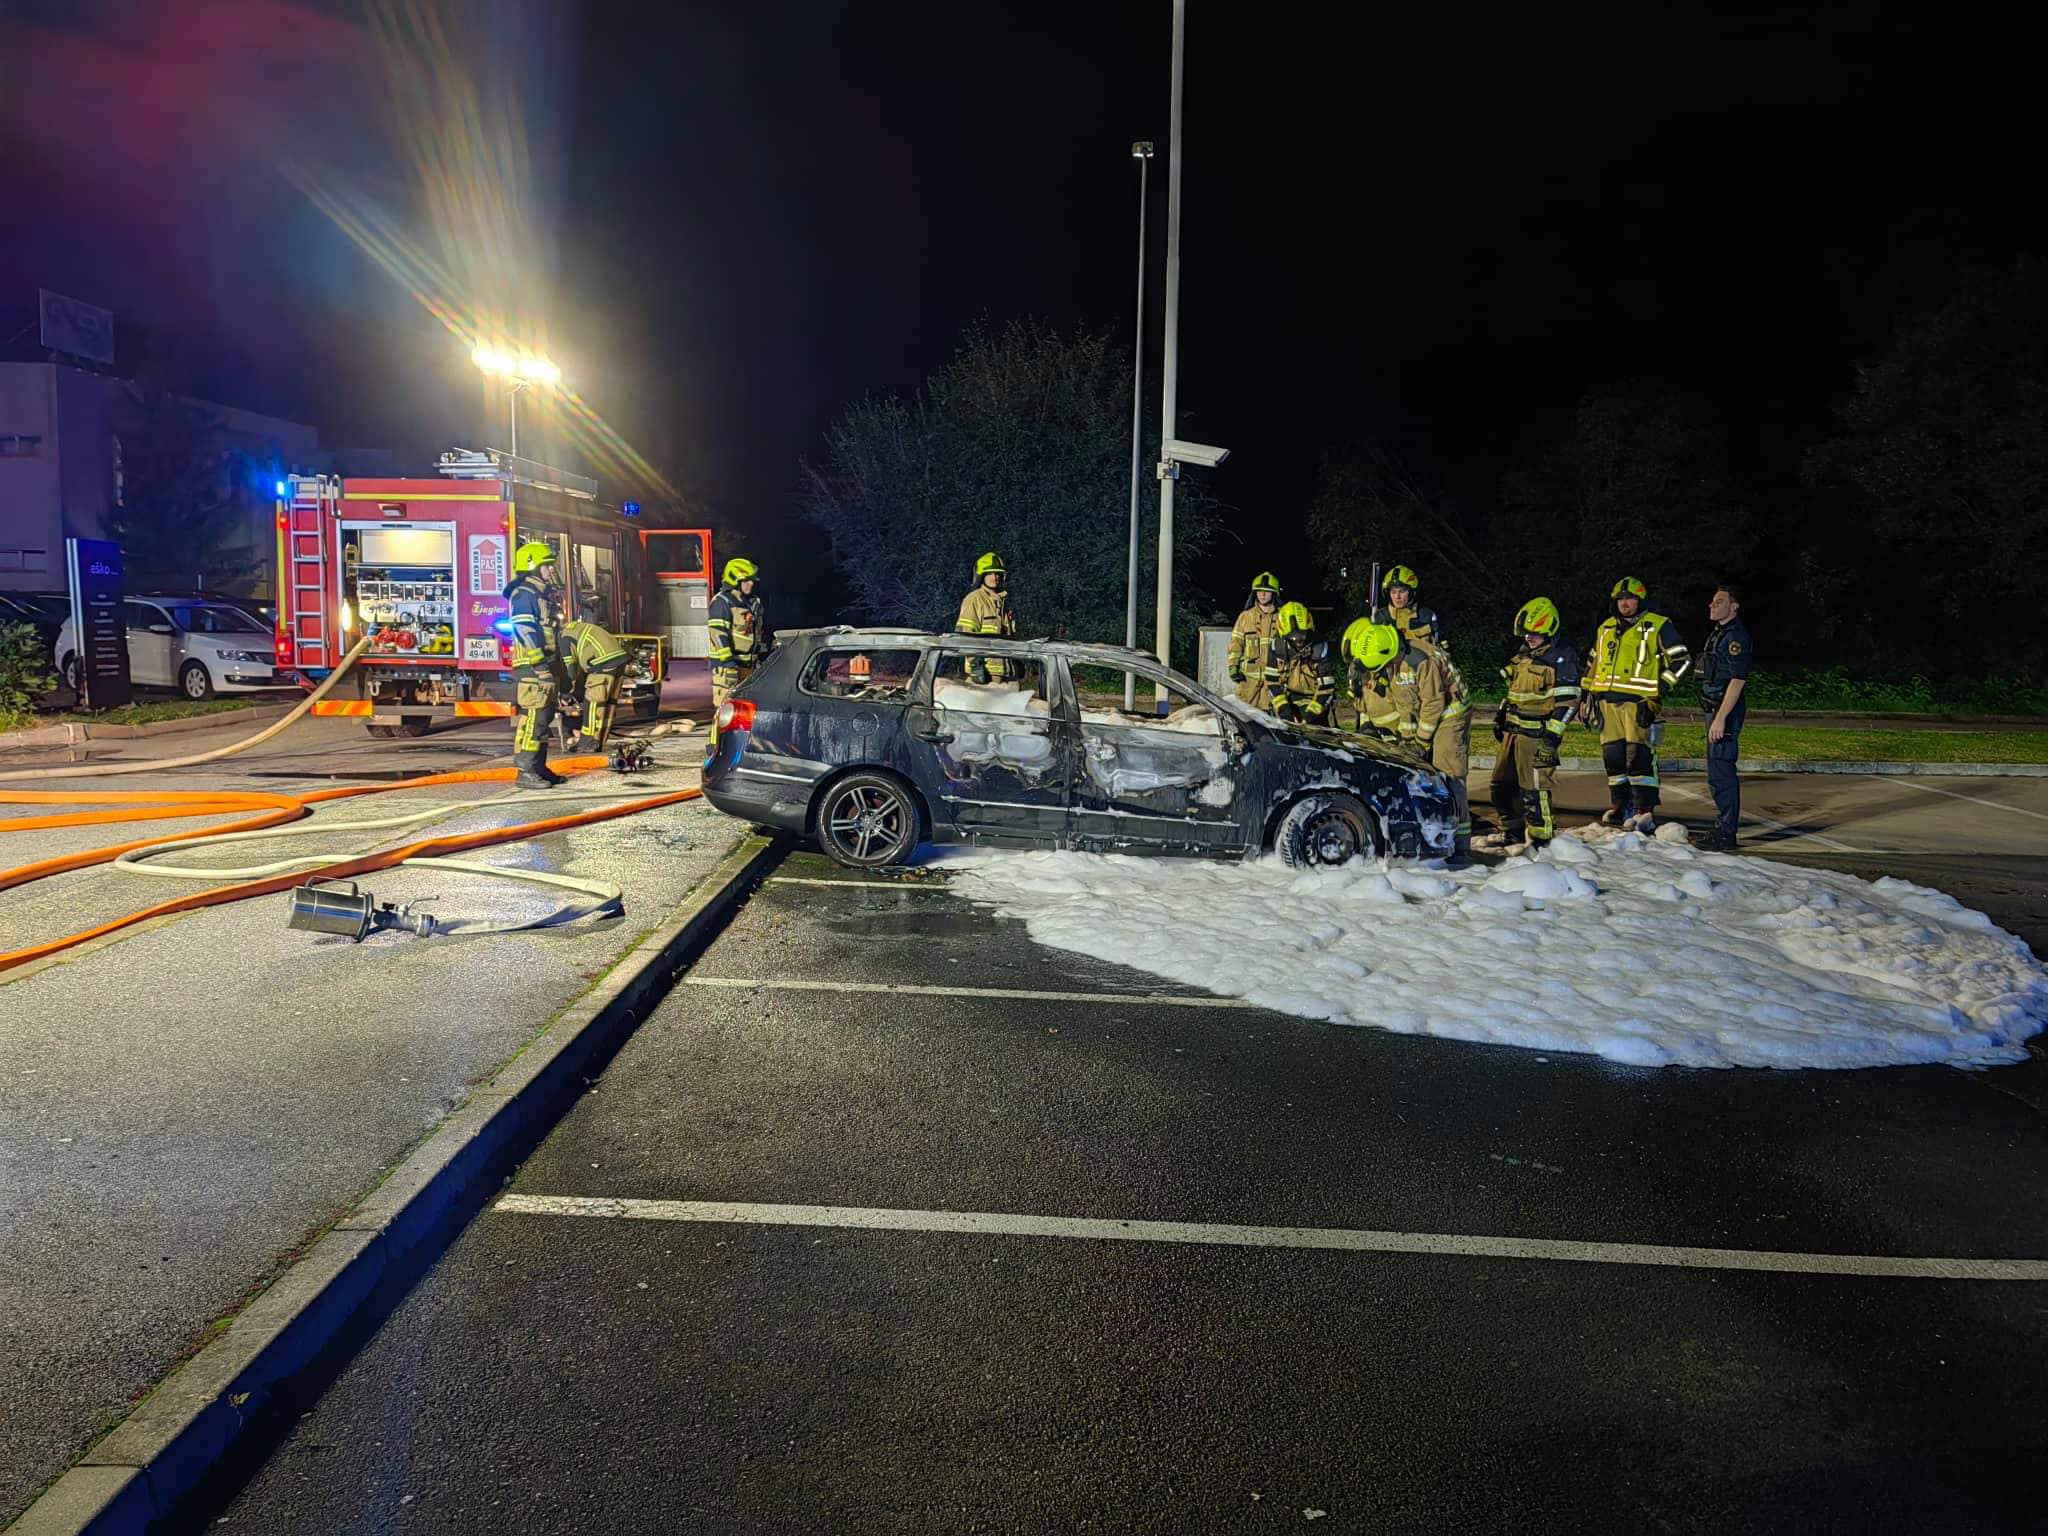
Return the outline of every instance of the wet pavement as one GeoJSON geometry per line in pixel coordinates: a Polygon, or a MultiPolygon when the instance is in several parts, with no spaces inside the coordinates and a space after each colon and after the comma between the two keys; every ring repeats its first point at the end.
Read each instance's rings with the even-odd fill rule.
{"type": "MultiPolygon", "coordinates": [[[[369,1188],[461,1100],[672,911],[745,830],[697,801],[466,855],[619,883],[627,891],[624,920],[563,930],[424,940],[388,933],[364,942],[287,930],[281,894],[171,918],[39,967],[0,974],[0,1525],[10,1518],[219,1319],[369,1188]]],[[[457,812],[420,828],[267,841],[190,856],[192,862],[253,863],[300,853],[382,846],[594,808],[592,794],[646,796],[695,783],[702,737],[657,741],[657,771],[625,782],[603,773],[544,802],[507,803],[498,784],[377,796],[323,808],[322,826],[444,801],[457,812]]],[[[103,780],[109,789],[309,789],[399,765],[429,771],[503,760],[502,728],[456,730],[413,741],[374,741],[347,722],[317,722],[227,766],[103,780]]],[[[94,921],[206,887],[97,868],[0,894],[0,950],[77,930],[94,921]]],[[[450,923],[521,920],[562,906],[564,893],[442,871],[392,870],[362,880],[381,902],[439,897],[429,909],[450,923]]],[[[164,831],[203,831],[204,820],[12,834],[0,840],[6,864],[164,831]]]]}
{"type": "MultiPolygon", "coordinates": [[[[2038,1519],[2036,1452],[2048,1435],[2048,1294],[2040,1283],[1800,1273],[1799,1254],[2048,1258],[2048,1125],[2040,1113],[2048,1056],[1987,1073],[1921,1068],[1840,1073],[1660,1070],[1316,1023],[1191,995],[1156,978],[1033,945],[1019,925],[955,899],[934,876],[860,877],[804,853],[786,860],[487,1211],[413,1288],[317,1401],[297,1405],[247,1486],[191,1513],[191,1528],[270,1531],[917,1530],[1464,1529],[1970,1529],[2038,1519]],[[1249,1228],[1251,1239],[1108,1240],[1070,1235],[1067,1218],[1249,1228]],[[1299,1245],[1302,1227],[1396,1235],[1399,1252],[1330,1252],[1299,1245]],[[1682,1247],[1794,1256],[1759,1270],[1662,1258],[1682,1247]],[[1473,1239],[1545,1238],[1572,1246],[1573,1257],[1487,1255],[1473,1239]],[[960,1231],[962,1211],[1006,1216],[1002,1231],[960,1231]],[[1671,1245],[1620,1263],[1599,1244],[1671,1245]]],[[[1802,808],[1760,786],[1772,857],[1863,861],[1941,885],[2010,822],[2026,826],[1962,891],[2043,951],[2030,791],[1921,806],[1854,788],[1802,808]]],[[[1599,781],[1567,786],[1567,804],[1605,801],[1599,781]]]]}

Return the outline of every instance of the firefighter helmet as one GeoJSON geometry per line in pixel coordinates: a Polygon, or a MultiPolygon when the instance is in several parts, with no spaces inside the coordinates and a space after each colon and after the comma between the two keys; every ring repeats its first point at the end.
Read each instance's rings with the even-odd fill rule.
{"type": "Polygon", "coordinates": [[[1560,632],[1561,622],[1559,613],[1553,601],[1546,597],[1531,598],[1520,608],[1515,617],[1515,630],[1518,635],[1553,636],[1560,632]]]}
{"type": "Polygon", "coordinates": [[[724,569],[723,584],[735,588],[741,583],[747,580],[759,580],[759,567],[750,560],[743,557],[737,557],[728,561],[724,569]]]}
{"type": "Polygon", "coordinates": [[[1284,637],[1298,633],[1313,633],[1314,622],[1307,608],[1298,601],[1290,601],[1280,607],[1275,622],[1275,630],[1278,635],[1284,637]]]}
{"type": "Polygon", "coordinates": [[[1632,596],[1640,600],[1646,600],[1648,593],[1646,584],[1634,577],[1625,577],[1616,582],[1609,595],[1613,598],[1618,599],[1624,596],[1632,596]]]}
{"type": "Polygon", "coordinates": [[[1006,574],[1006,567],[1001,556],[993,550],[980,556],[975,563],[975,575],[978,580],[990,573],[1006,574]]]}
{"type": "Polygon", "coordinates": [[[1369,673],[1376,673],[1396,659],[1403,647],[1399,630],[1394,625],[1369,623],[1350,641],[1350,655],[1369,673]]]}
{"type": "Polygon", "coordinates": [[[543,566],[555,563],[559,557],[554,548],[546,542],[538,540],[530,540],[521,544],[515,549],[512,560],[512,570],[516,576],[536,571],[543,566]]]}
{"type": "Polygon", "coordinates": [[[1404,565],[1394,565],[1384,573],[1381,584],[1382,592],[1396,585],[1402,586],[1413,591],[1419,589],[1419,580],[1414,570],[1404,565]]]}
{"type": "Polygon", "coordinates": [[[1281,589],[1277,575],[1270,571],[1262,571],[1252,578],[1250,589],[1253,593],[1261,591],[1271,592],[1277,596],[1281,589]]]}

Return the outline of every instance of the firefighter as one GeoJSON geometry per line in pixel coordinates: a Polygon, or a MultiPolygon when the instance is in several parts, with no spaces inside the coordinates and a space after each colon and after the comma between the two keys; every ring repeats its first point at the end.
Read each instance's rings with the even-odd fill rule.
{"type": "Polygon", "coordinates": [[[1394,565],[1382,576],[1379,606],[1373,610],[1372,622],[1395,626],[1406,639],[1427,641],[1442,650],[1444,646],[1441,623],[1431,609],[1416,604],[1415,595],[1419,588],[1419,579],[1413,569],[1404,565],[1394,565]]]}
{"type": "MultiPolygon", "coordinates": [[[[999,553],[991,551],[980,556],[975,563],[975,585],[963,598],[956,623],[957,631],[964,634],[1013,638],[1017,630],[1016,620],[1006,588],[1006,567],[999,553]]],[[[1002,681],[1008,676],[1008,669],[1002,656],[970,656],[966,662],[969,679],[978,684],[1002,681]]]]}
{"type": "Polygon", "coordinates": [[[1271,655],[1280,588],[1275,574],[1265,570],[1252,579],[1249,605],[1241,612],[1232,629],[1227,658],[1229,677],[1236,686],[1236,697],[1256,709],[1270,710],[1271,701],[1265,673],[1271,655]]]}
{"type": "Polygon", "coordinates": [[[1647,586],[1635,577],[1623,577],[1611,590],[1616,612],[1601,624],[1594,642],[1581,716],[1589,725],[1598,722],[1611,805],[1601,818],[1602,825],[1652,832],[1660,796],[1654,749],[1663,699],[1689,670],[1691,656],[1666,616],[1645,610],[1647,586]]]}
{"type": "Polygon", "coordinates": [[[721,586],[708,605],[708,632],[715,726],[716,711],[769,653],[773,643],[766,624],[764,599],[757,592],[760,571],[753,561],[736,557],[725,564],[721,586]]]}
{"type": "Polygon", "coordinates": [[[628,654],[616,637],[595,622],[578,619],[565,622],[560,627],[558,643],[564,668],[572,686],[580,691],[583,707],[583,724],[572,749],[581,756],[605,751],[628,654]]]}
{"type": "Polygon", "coordinates": [[[1563,733],[1581,698],[1581,669],[1577,653],[1561,636],[1561,620],[1552,600],[1539,596],[1522,605],[1513,623],[1520,648],[1502,672],[1507,691],[1495,717],[1494,736],[1500,744],[1491,779],[1491,797],[1501,819],[1500,831],[1482,840],[1482,845],[1513,852],[1529,845],[1547,845],[1555,835],[1554,784],[1563,733]]]}
{"type": "Polygon", "coordinates": [[[529,789],[547,788],[563,782],[547,765],[546,755],[562,683],[559,634],[561,590],[553,547],[543,541],[531,540],[517,546],[512,557],[513,580],[505,587],[511,630],[511,659],[518,712],[514,735],[516,784],[529,789]]]}
{"type": "Polygon", "coordinates": [[[1315,639],[1313,620],[1303,603],[1291,601],[1279,607],[1274,624],[1274,638],[1262,677],[1270,696],[1272,713],[1283,720],[1320,725],[1329,724],[1335,689],[1335,664],[1329,643],[1315,639]]]}
{"type": "Polygon", "coordinates": [[[1361,723],[1415,748],[1451,781],[1455,812],[1455,858],[1465,858],[1471,847],[1471,822],[1466,778],[1469,770],[1470,742],[1469,691],[1449,658],[1425,641],[1405,639],[1394,625],[1372,624],[1361,630],[1353,626],[1350,653],[1352,690],[1359,703],[1361,723]]]}

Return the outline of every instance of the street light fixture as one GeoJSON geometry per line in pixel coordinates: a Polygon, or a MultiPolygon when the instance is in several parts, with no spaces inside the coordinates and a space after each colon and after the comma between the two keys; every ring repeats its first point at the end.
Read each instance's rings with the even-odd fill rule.
{"type": "Polygon", "coordinates": [[[479,343],[472,351],[472,359],[484,373],[507,380],[510,415],[510,454],[516,459],[519,455],[517,416],[517,395],[522,390],[536,385],[552,389],[561,383],[561,370],[549,360],[529,354],[517,353],[479,343]]]}

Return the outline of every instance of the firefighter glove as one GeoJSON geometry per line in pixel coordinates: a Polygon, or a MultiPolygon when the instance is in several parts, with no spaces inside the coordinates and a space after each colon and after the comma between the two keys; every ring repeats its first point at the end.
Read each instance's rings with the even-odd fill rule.
{"type": "Polygon", "coordinates": [[[1534,763],[1538,768],[1553,769],[1559,765],[1561,758],[1559,741],[1555,735],[1546,733],[1544,737],[1538,739],[1534,752],[1534,763]]]}
{"type": "Polygon", "coordinates": [[[1654,706],[1646,700],[1638,700],[1636,704],[1638,724],[1646,728],[1655,723],[1656,713],[1654,706]]]}

